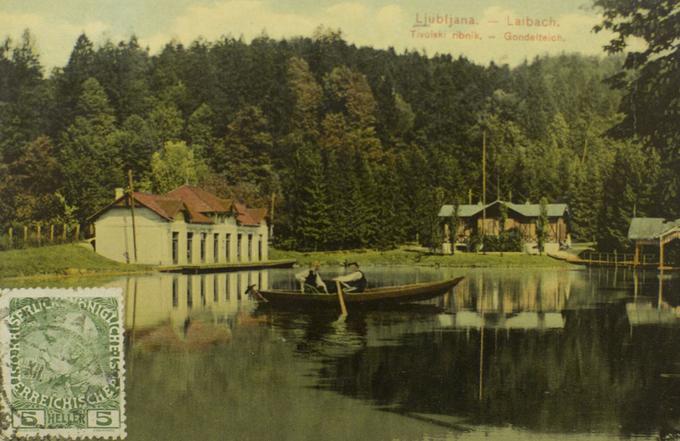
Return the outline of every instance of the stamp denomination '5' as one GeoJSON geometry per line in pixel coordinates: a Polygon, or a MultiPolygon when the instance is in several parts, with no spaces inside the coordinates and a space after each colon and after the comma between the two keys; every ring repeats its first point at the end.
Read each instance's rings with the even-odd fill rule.
{"type": "Polygon", "coordinates": [[[70,437],[125,437],[123,340],[124,336],[122,294],[121,290],[92,288],[75,290],[43,289],[25,289],[4,291],[0,299],[3,382],[3,412],[10,413],[10,426],[12,433],[18,436],[51,435],[70,437]]]}

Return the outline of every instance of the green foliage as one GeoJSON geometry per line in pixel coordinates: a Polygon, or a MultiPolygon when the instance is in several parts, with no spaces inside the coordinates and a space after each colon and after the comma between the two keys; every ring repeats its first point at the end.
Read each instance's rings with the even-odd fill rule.
{"type": "Polygon", "coordinates": [[[153,142],[157,149],[164,145],[169,141],[176,141],[180,139],[182,134],[184,121],[180,111],[172,104],[160,104],[153,109],[148,115],[147,122],[153,142]]]}
{"type": "Polygon", "coordinates": [[[241,181],[248,182],[258,187],[263,194],[267,194],[276,189],[273,184],[277,179],[272,166],[273,140],[268,128],[268,122],[259,107],[249,106],[238,112],[228,126],[228,130],[223,142],[216,150],[214,155],[210,158],[213,169],[229,183],[233,185],[241,181]]]}
{"type": "Polygon", "coordinates": [[[297,57],[292,57],[289,61],[287,67],[287,76],[288,84],[293,96],[294,103],[291,118],[293,131],[299,132],[304,135],[313,136],[318,135],[318,128],[323,96],[323,91],[317,82],[309,69],[309,65],[303,58],[297,57]]]}
{"type": "Polygon", "coordinates": [[[291,222],[295,229],[293,234],[296,239],[295,244],[297,249],[304,250],[317,250],[325,248],[330,240],[331,231],[330,227],[331,223],[329,218],[334,214],[329,211],[329,205],[326,199],[326,184],[319,152],[305,144],[296,152],[292,177],[290,184],[290,209],[291,222]]]}
{"type": "Polygon", "coordinates": [[[471,250],[478,250],[483,242],[483,250],[486,252],[519,252],[523,250],[524,243],[521,232],[515,228],[510,230],[500,232],[499,235],[484,235],[483,239],[479,236],[475,236],[471,238],[470,245],[471,250]]]}
{"type": "Polygon", "coordinates": [[[499,226],[500,234],[503,234],[505,231],[506,223],[508,219],[508,209],[506,204],[505,203],[501,203],[500,205],[499,203],[499,226]]]}
{"type": "Polygon", "coordinates": [[[647,149],[635,142],[623,142],[617,149],[612,167],[603,180],[605,190],[602,208],[600,212],[596,238],[599,248],[605,251],[624,250],[629,247],[627,233],[630,221],[634,214],[639,217],[644,217],[653,209],[656,192],[654,186],[660,172],[660,158],[654,150],[647,149]]]}
{"type": "Polygon", "coordinates": [[[151,161],[151,171],[142,186],[156,193],[165,193],[177,187],[185,184],[196,185],[202,182],[207,177],[209,170],[207,166],[201,159],[196,157],[193,150],[182,141],[178,142],[172,142],[170,141],[165,143],[163,149],[153,154],[151,161]]]}
{"type": "Polygon", "coordinates": [[[0,174],[0,212],[4,212],[3,219],[9,219],[20,222],[50,221],[65,216],[63,198],[57,191],[61,183],[61,169],[55,155],[55,150],[50,138],[42,136],[27,145],[19,157],[4,166],[4,173],[0,174]]]}
{"type": "Polygon", "coordinates": [[[158,149],[156,137],[153,134],[146,121],[138,115],[132,115],[124,121],[120,129],[111,134],[111,141],[115,148],[120,154],[121,166],[123,171],[132,170],[134,176],[140,177],[147,173],[150,167],[150,163],[151,155],[158,149]]]}
{"type": "Polygon", "coordinates": [[[366,127],[373,126],[376,122],[376,114],[377,106],[369,84],[365,76],[345,66],[338,66],[331,71],[324,79],[324,88],[326,93],[328,109],[331,111],[344,113],[352,127],[366,127]]]}
{"type": "Polygon", "coordinates": [[[214,133],[214,128],[216,116],[211,107],[207,104],[203,103],[192,113],[187,122],[187,137],[188,141],[194,150],[201,158],[208,158],[214,154],[218,141],[214,133]]]}
{"type": "Polygon", "coordinates": [[[680,3],[674,0],[649,1],[641,3],[624,0],[595,0],[594,5],[603,12],[603,22],[595,27],[595,31],[609,30],[614,34],[605,49],[611,54],[626,53],[625,61],[619,72],[610,78],[610,84],[623,92],[620,108],[625,117],[613,128],[612,133],[619,138],[637,138],[655,148],[663,161],[662,180],[664,190],[659,192],[658,209],[663,211],[663,215],[676,217],[680,215],[680,176],[677,172],[680,166],[680,127],[677,123],[680,110],[680,47],[677,43],[678,33],[678,15],[680,11],[680,3]],[[630,45],[631,40],[644,41],[642,45],[630,45]]]}
{"type": "Polygon", "coordinates": [[[75,121],[62,133],[60,156],[64,179],[64,194],[68,203],[77,206],[76,216],[82,222],[112,200],[114,188],[122,186],[124,178],[119,151],[113,141],[113,135],[115,131],[115,119],[104,90],[95,78],[89,78],[82,84],[82,93],[76,105],[75,121]]]}
{"type": "MultiPolygon", "coordinates": [[[[480,194],[482,133],[487,137],[487,195],[518,202],[544,197],[570,205],[574,238],[619,243],[631,210],[650,215],[668,215],[656,194],[675,200],[680,188],[672,148],[676,129],[666,110],[656,125],[652,103],[659,101],[661,109],[674,109],[674,79],[662,70],[655,76],[656,57],[648,57],[638,77],[624,78],[627,85],[639,85],[645,114],[639,116],[640,149],[652,158],[643,165],[653,172],[633,180],[616,175],[620,167],[639,168],[637,152],[626,161],[622,144],[611,140],[611,127],[627,127],[635,99],[621,100],[627,89],[613,90],[604,82],[621,68],[622,59],[564,55],[539,57],[513,68],[496,65],[482,66],[447,55],[428,56],[414,51],[402,53],[348,45],[337,30],[319,29],[313,37],[276,41],[262,34],[248,43],[241,38],[199,39],[186,46],[173,40],[153,57],[135,39],[95,46],[84,34],[77,39],[67,64],[45,79],[29,33],[16,42],[6,40],[0,47],[0,171],[10,176],[0,178],[0,225],[20,219],[67,216],[67,206],[81,222],[111,200],[114,187],[125,184],[124,173],[130,168],[136,180],[155,191],[194,181],[259,206],[276,194],[276,241],[306,248],[392,247],[417,238],[424,244],[440,246],[441,225],[436,215],[440,204],[467,199],[468,190],[480,194]],[[40,183],[40,188],[21,194],[19,181],[40,183]],[[42,159],[46,167],[26,166],[30,154],[42,159]],[[52,150],[42,141],[33,145],[44,133],[56,142],[52,150]],[[326,206],[329,214],[319,220],[312,216],[326,206]],[[311,175],[299,183],[302,170],[311,175]],[[607,199],[623,191],[623,199],[607,199]],[[56,156],[56,165],[44,159],[56,156]]],[[[598,0],[599,6],[625,17],[620,0],[598,0]]],[[[659,18],[663,8],[650,8],[650,19],[659,18]]],[[[648,31],[616,29],[622,33],[648,31]]]]}

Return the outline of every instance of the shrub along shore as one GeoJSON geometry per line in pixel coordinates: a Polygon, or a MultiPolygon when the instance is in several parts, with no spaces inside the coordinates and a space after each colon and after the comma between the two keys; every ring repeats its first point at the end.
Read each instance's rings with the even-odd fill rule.
{"type": "MultiPolygon", "coordinates": [[[[570,264],[545,256],[534,256],[521,253],[491,253],[483,254],[463,253],[447,256],[431,254],[419,250],[399,249],[383,251],[373,250],[362,250],[315,252],[301,252],[270,249],[270,259],[296,259],[299,265],[305,266],[315,261],[328,266],[341,265],[346,262],[358,262],[363,266],[378,266],[401,265],[460,267],[497,267],[501,268],[516,267],[547,268],[566,267],[570,264]]],[[[6,251],[0,252],[0,279],[13,278],[78,277],[92,275],[142,273],[153,271],[153,266],[124,264],[113,261],[96,254],[85,244],[66,244],[6,251]]]]}

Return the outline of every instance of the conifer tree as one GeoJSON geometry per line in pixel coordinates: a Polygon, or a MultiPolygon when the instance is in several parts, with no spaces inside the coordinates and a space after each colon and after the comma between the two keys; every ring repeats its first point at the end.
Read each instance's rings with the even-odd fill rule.
{"type": "Polygon", "coordinates": [[[346,167],[350,158],[347,151],[325,151],[325,174],[327,186],[327,193],[329,197],[329,211],[330,223],[332,234],[329,240],[329,247],[332,249],[337,249],[350,248],[354,235],[351,228],[351,224],[353,213],[352,199],[354,175],[354,170],[350,167],[346,167]]]}
{"type": "Polygon", "coordinates": [[[76,214],[79,220],[83,221],[112,199],[114,188],[123,185],[124,179],[121,163],[120,153],[111,138],[115,130],[115,118],[107,97],[97,80],[90,78],[83,83],[81,95],[75,107],[75,120],[64,133],[61,140],[60,156],[63,165],[65,196],[68,203],[77,206],[76,214]]]}
{"type": "Polygon", "coordinates": [[[88,78],[94,78],[96,73],[95,61],[96,55],[94,46],[90,39],[83,33],[79,36],[71,53],[68,62],[62,71],[58,72],[55,79],[56,91],[56,100],[58,105],[55,109],[55,126],[59,131],[65,128],[72,123],[75,116],[77,104],[83,91],[82,87],[88,78]]]}
{"type": "Polygon", "coordinates": [[[296,152],[295,157],[291,197],[290,201],[291,207],[291,220],[296,238],[296,244],[300,250],[315,250],[323,249],[328,245],[330,233],[329,208],[320,153],[307,145],[305,145],[296,152]]]}
{"type": "Polygon", "coordinates": [[[653,190],[659,174],[660,166],[660,159],[654,150],[646,149],[636,142],[624,142],[619,145],[612,165],[604,179],[604,190],[603,201],[599,215],[598,227],[596,240],[599,248],[608,251],[626,249],[629,244],[627,234],[631,219],[634,213],[637,217],[653,214],[655,194],[653,190]]]}
{"type": "Polygon", "coordinates": [[[364,248],[374,246],[377,242],[379,232],[376,230],[377,218],[378,196],[376,183],[372,169],[366,157],[359,150],[355,152],[354,159],[352,166],[356,171],[355,178],[352,183],[353,185],[350,204],[353,208],[353,214],[351,217],[351,228],[356,234],[356,244],[360,247],[364,248]]]}
{"type": "Polygon", "coordinates": [[[120,152],[121,164],[123,171],[132,170],[133,175],[136,179],[140,179],[150,172],[150,163],[152,154],[158,150],[157,140],[151,131],[146,121],[141,117],[137,115],[132,115],[124,121],[121,127],[112,134],[111,141],[116,150],[120,152]]]}
{"type": "Polygon", "coordinates": [[[214,125],[215,114],[211,107],[207,104],[203,103],[192,113],[188,120],[186,133],[188,140],[194,151],[200,157],[206,159],[212,157],[215,153],[215,151],[218,141],[215,135],[214,125]]]}

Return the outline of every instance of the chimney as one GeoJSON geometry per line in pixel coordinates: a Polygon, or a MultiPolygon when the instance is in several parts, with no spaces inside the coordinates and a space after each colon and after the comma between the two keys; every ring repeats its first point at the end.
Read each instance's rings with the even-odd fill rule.
{"type": "Polygon", "coordinates": [[[124,189],[120,187],[116,187],[118,188],[115,188],[115,200],[117,200],[124,196],[124,189]]]}

